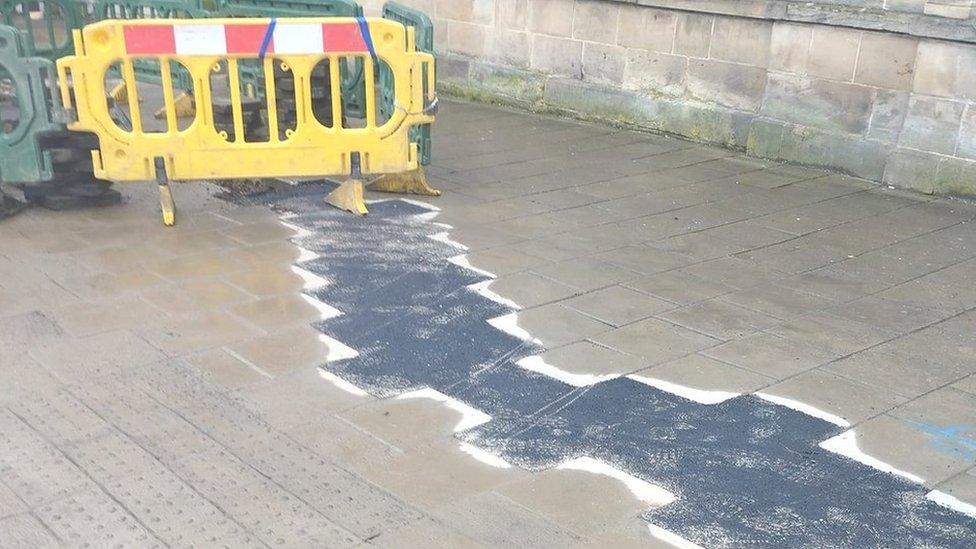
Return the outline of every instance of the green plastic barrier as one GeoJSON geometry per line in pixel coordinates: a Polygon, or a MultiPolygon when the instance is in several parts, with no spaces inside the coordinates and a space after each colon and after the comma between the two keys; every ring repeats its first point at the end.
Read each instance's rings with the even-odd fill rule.
{"type": "Polygon", "coordinates": [[[54,90],[49,87],[57,76],[53,61],[34,55],[32,41],[22,32],[11,26],[0,25],[0,71],[11,81],[16,97],[17,123],[13,128],[0,128],[0,181],[20,183],[47,181],[53,177],[52,160],[49,153],[45,152],[38,140],[45,133],[64,130],[64,125],[54,121],[51,116],[54,90]]]}
{"type": "Polygon", "coordinates": [[[361,8],[354,0],[220,0],[215,11],[222,16],[239,17],[265,17],[278,16],[277,13],[283,13],[282,17],[308,16],[327,17],[354,17],[363,13],[361,8]]]}
{"type": "Polygon", "coordinates": [[[84,7],[75,0],[44,0],[43,2],[18,0],[0,0],[0,22],[25,32],[30,41],[35,55],[52,61],[74,52],[72,30],[81,28],[85,22],[84,7]],[[31,18],[31,9],[40,7],[40,11],[36,13],[40,19],[31,18]]]}
{"type": "Polygon", "coordinates": [[[182,18],[193,18],[208,17],[210,12],[205,8],[203,0],[188,1],[180,0],[96,0],[94,18],[99,21],[109,19],[182,18]]]}
{"type": "MultiPolygon", "coordinates": [[[[392,20],[415,29],[416,50],[434,54],[434,34],[433,25],[429,17],[421,11],[393,2],[387,2],[383,8],[382,14],[383,18],[392,20]]],[[[379,106],[383,115],[391,116],[396,107],[393,98],[393,76],[390,70],[384,65],[380,70],[381,101],[379,106]]],[[[431,160],[431,127],[428,123],[411,128],[411,139],[418,144],[420,161],[424,165],[429,165],[431,160]]],[[[426,72],[423,80],[426,82],[426,72]]]]}

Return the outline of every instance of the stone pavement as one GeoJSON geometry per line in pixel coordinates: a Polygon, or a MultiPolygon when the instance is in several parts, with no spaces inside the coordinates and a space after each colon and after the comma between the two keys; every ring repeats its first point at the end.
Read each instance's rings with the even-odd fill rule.
{"type": "MultiPolygon", "coordinates": [[[[209,185],[179,185],[180,225],[168,231],[159,224],[152,189],[133,186],[123,207],[67,215],[33,210],[0,226],[0,545],[247,545],[336,546],[363,543],[403,546],[519,545],[538,546],[657,544],[639,516],[649,508],[621,483],[592,473],[561,469],[536,472],[489,466],[465,454],[454,435],[459,412],[427,399],[378,399],[342,389],[318,373],[332,348],[311,325],[331,313],[301,292],[316,281],[290,265],[307,257],[290,241],[302,237],[265,206],[239,207],[215,198],[209,185]]],[[[703,390],[774,394],[808,404],[852,423],[863,451],[963,501],[976,502],[976,285],[975,208],[969,203],[891,192],[853,179],[790,166],[775,166],[686,142],[474,105],[449,102],[435,127],[433,182],[447,192],[435,202],[452,240],[466,245],[469,263],[498,275],[490,290],[521,305],[517,325],[540,341],[545,361],[567,375],[639,375],[703,390]]]]}

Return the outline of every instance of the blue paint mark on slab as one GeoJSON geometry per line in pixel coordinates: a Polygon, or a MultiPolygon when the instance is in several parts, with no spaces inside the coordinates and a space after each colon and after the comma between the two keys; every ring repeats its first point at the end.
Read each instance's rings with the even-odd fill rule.
{"type": "Polygon", "coordinates": [[[643,515],[649,522],[703,546],[902,547],[976,547],[976,519],[941,506],[926,498],[927,488],[820,448],[819,443],[844,431],[842,427],[748,394],[706,406],[625,377],[577,388],[517,366],[516,361],[543,351],[537,344],[521,340],[494,328],[486,321],[514,311],[467,288],[488,278],[447,261],[459,250],[427,236],[443,230],[429,222],[426,208],[400,201],[376,202],[365,219],[331,209],[322,202],[322,188],[307,187],[271,197],[273,206],[297,214],[287,220],[313,233],[298,243],[322,256],[300,265],[332,282],[313,295],[344,314],[319,324],[316,328],[359,352],[359,356],[323,367],[377,396],[390,396],[428,386],[493,416],[490,422],[458,434],[459,438],[530,470],[546,469],[581,455],[595,458],[676,494],[677,500],[643,515]]]}

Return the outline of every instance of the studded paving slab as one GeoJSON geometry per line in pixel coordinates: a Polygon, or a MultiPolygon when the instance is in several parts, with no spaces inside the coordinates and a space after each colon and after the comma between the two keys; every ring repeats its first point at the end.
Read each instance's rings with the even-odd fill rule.
{"type": "Polygon", "coordinates": [[[846,546],[909,544],[953,547],[974,545],[965,504],[976,502],[976,374],[973,205],[895,192],[841,176],[760,161],[681,141],[468,104],[446,103],[435,129],[433,183],[447,192],[433,201],[440,213],[401,200],[373,204],[370,218],[353,218],[322,206],[322,188],[308,186],[242,206],[219,200],[209,184],[175,186],[181,217],[175,230],[160,227],[152,187],[125,186],[126,205],[60,215],[33,209],[0,223],[0,451],[0,538],[5,546],[106,545],[155,546],[663,546],[662,531],[708,547],[745,545],[846,546]]]}

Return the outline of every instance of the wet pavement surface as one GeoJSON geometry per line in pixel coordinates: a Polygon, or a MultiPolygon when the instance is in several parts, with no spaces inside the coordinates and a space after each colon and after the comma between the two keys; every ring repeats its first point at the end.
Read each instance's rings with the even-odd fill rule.
{"type": "Polygon", "coordinates": [[[230,545],[619,546],[663,545],[647,524],[702,545],[853,546],[903,543],[964,548],[973,545],[974,519],[957,510],[976,501],[976,286],[976,209],[969,203],[896,192],[834,174],[763,162],[682,141],[462,103],[448,103],[435,128],[433,183],[446,194],[430,201],[440,212],[403,201],[375,203],[364,220],[326,208],[316,186],[265,196],[248,207],[223,202],[207,184],[176,186],[180,226],[168,231],[158,222],[151,188],[126,187],[126,205],[65,215],[33,210],[0,224],[0,373],[6,381],[0,389],[0,538],[16,544],[230,545]],[[599,474],[566,467],[584,458],[606,465],[599,474]],[[852,438],[863,453],[859,462],[841,455],[852,438]]]}

